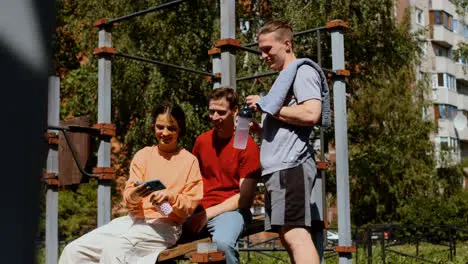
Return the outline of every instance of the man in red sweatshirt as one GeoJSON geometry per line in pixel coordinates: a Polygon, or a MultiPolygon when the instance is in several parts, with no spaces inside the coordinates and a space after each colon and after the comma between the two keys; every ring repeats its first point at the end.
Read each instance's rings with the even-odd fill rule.
{"type": "Polygon", "coordinates": [[[232,88],[218,88],[213,90],[209,102],[209,116],[213,125],[212,129],[200,135],[196,140],[192,153],[198,158],[204,186],[204,196],[197,211],[186,224],[190,232],[199,233],[206,228],[219,250],[225,251],[227,264],[239,263],[239,255],[236,244],[246,224],[251,221],[250,205],[255,191],[256,185],[261,175],[259,147],[249,135],[246,148],[241,150],[233,148],[235,121],[238,111],[238,96],[232,88]]]}

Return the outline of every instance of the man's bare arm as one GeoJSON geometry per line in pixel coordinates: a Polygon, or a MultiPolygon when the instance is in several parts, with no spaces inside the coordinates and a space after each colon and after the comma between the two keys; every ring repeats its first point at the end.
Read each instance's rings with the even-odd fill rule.
{"type": "Polygon", "coordinates": [[[305,101],[300,104],[293,106],[283,106],[280,110],[274,117],[283,122],[299,126],[311,126],[316,124],[320,120],[321,114],[321,101],[317,99],[311,99],[306,101],[305,101]]]}
{"type": "Polygon", "coordinates": [[[253,198],[256,186],[258,180],[250,177],[240,179],[239,186],[240,184],[240,193],[230,197],[223,202],[217,205],[210,207],[206,209],[206,213],[207,219],[215,218],[216,216],[225,212],[233,211],[239,208],[243,208],[244,209],[249,208],[253,198]]]}

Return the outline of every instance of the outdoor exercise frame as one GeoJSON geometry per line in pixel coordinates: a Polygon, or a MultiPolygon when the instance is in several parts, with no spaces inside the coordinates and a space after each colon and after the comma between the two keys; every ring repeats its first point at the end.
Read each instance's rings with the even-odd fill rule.
{"type": "MultiPolygon", "coordinates": [[[[241,50],[258,54],[262,54],[252,47],[256,46],[257,42],[241,45],[235,38],[235,0],[220,0],[221,39],[216,42],[215,48],[209,50],[207,54],[212,56],[212,72],[206,72],[155,60],[117,52],[112,46],[112,39],[111,30],[115,23],[124,21],[188,1],[189,0],[175,0],[144,10],[116,18],[102,18],[93,23],[98,29],[98,47],[93,51],[98,58],[98,127],[112,126],[111,121],[111,57],[115,56],[160,65],[207,76],[212,78],[213,88],[228,87],[236,89],[236,81],[245,81],[277,74],[277,72],[269,72],[236,79],[236,50],[241,50]]],[[[347,23],[340,20],[329,21],[326,26],[301,31],[294,34],[296,36],[315,32],[317,39],[317,52],[318,64],[322,66],[321,45],[321,32],[326,31],[331,32],[332,64],[332,69],[323,69],[333,79],[334,118],[336,153],[336,164],[337,186],[339,243],[335,250],[339,255],[339,264],[351,263],[351,253],[355,252],[355,248],[352,244],[350,215],[348,153],[346,106],[346,86],[345,79],[349,74],[344,65],[344,33],[347,27],[347,23]]],[[[47,171],[44,179],[47,184],[46,211],[46,264],[57,263],[58,255],[58,179],[58,150],[56,144],[50,144],[47,162],[47,171]]],[[[98,176],[98,227],[111,221],[111,195],[110,184],[113,177],[110,161],[111,155],[110,137],[101,137],[98,152],[96,174],[89,174],[93,176],[98,176]],[[109,177],[99,177],[99,173],[112,175],[109,177]]],[[[65,133],[71,129],[58,127],[59,117],[59,81],[57,77],[51,77],[49,88],[49,111],[48,120],[49,128],[48,133],[49,143],[55,143],[53,134],[58,130],[65,133]]],[[[317,167],[320,171],[320,175],[317,179],[317,184],[323,188],[323,195],[322,204],[324,221],[326,219],[325,186],[325,171],[326,167],[325,154],[323,150],[326,143],[322,129],[320,135],[322,152],[317,167]]],[[[323,230],[318,236],[325,237],[323,230]]],[[[323,243],[322,248],[318,247],[323,253],[323,243]]],[[[82,173],[87,173],[79,168],[82,173]]]]}

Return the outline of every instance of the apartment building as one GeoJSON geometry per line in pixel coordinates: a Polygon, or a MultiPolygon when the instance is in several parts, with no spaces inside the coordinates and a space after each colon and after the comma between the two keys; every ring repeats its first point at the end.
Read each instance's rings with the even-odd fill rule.
{"type": "Polygon", "coordinates": [[[405,8],[409,8],[411,19],[411,27],[414,31],[426,29],[426,40],[422,48],[424,55],[420,65],[416,68],[419,78],[427,76],[431,79],[433,110],[427,112],[427,118],[434,118],[439,128],[437,134],[433,136],[440,157],[441,151],[450,153],[452,162],[458,162],[463,158],[468,156],[468,127],[459,131],[455,129],[453,120],[458,113],[463,114],[468,117],[468,58],[462,58],[455,60],[453,55],[459,43],[468,41],[468,18],[458,14],[454,1],[446,0],[399,0],[394,4],[398,22],[403,18],[405,8]]]}

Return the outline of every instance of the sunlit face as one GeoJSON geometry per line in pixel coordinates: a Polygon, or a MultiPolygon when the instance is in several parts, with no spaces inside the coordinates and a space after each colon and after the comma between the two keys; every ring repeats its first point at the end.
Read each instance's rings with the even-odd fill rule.
{"type": "Polygon", "coordinates": [[[155,131],[156,137],[158,141],[158,147],[163,151],[168,152],[172,152],[177,149],[178,139],[180,131],[180,128],[176,119],[172,116],[168,114],[160,114],[156,117],[155,124],[155,131]]]}
{"type": "Polygon", "coordinates": [[[284,68],[285,60],[287,54],[292,51],[291,46],[291,41],[287,40],[281,41],[276,36],[277,32],[270,32],[272,33],[261,34],[258,39],[258,45],[261,52],[262,59],[264,59],[267,63],[271,69],[280,71],[284,68]]]}
{"type": "Polygon", "coordinates": [[[215,131],[224,135],[228,135],[228,134],[233,132],[234,128],[234,119],[237,112],[237,107],[234,109],[230,109],[229,102],[224,98],[217,100],[210,100],[209,105],[209,116],[212,123],[215,131]]]}

